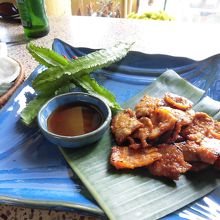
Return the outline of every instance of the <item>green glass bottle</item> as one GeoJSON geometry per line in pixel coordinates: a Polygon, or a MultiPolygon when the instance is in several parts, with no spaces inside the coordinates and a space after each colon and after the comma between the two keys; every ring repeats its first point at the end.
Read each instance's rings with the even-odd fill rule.
{"type": "Polygon", "coordinates": [[[49,25],[47,16],[45,10],[44,0],[17,0],[17,4],[19,11],[21,19],[21,20],[24,30],[25,35],[29,38],[35,38],[44,36],[48,34],[49,32],[49,25]]]}

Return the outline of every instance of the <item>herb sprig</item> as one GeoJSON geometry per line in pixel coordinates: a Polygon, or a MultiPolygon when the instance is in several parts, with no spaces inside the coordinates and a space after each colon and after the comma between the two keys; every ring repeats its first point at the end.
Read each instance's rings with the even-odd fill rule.
{"type": "Polygon", "coordinates": [[[66,93],[72,91],[73,88],[78,87],[87,92],[91,94],[95,94],[100,97],[110,106],[112,110],[120,110],[121,108],[117,102],[115,96],[108,90],[102,86],[98,84],[96,80],[90,76],[90,72],[91,73],[101,68],[106,67],[118,61],[126,56],[132,44],[124,43],[119,43],[112,47],[111,48],[98,50],[87,55],[78,58],[73,60],[68,60],[61,55],[50,49],[37,46],[30,42],[27,47],[28,51],[33,57],[33,58],[41,64],[47,67],[47,69],[43,71],[32,81],[32,85],[36,92],[37,92],[37,96],[33,100],[28,103],[26,107],[21,113],[21,119],[25,124],[29,125],[33,122],[36,117],[38,112],[44,103],[56,95],[66,93]]]}

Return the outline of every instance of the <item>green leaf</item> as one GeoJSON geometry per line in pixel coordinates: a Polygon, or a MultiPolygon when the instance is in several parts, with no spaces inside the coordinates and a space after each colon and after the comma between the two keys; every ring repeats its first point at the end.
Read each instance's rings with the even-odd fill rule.
{"type": "MultiPolygon", "coordinates": [[[[69,149],[59,148],[71,167],[76,173],[99,204],[111,220],[158,219],[186,205],[203,196],[214,189],[219,185],[218,175],[218,171],[212,170],[203,171],[202,174],[198,173],[187,175],[182,175],[179,181],[175,182],[160,178],[156,178],[149,174],[146,168],[128,171],[122,171],[113,169],[109,163],[109,158],[112,147],[114,143],[110,131],[108,131],[99,142],[80,149],[69,149]]],[[[200,106],[200,100],[205,92],[197,88],[178,76],[174,71],[168,71],[163,74],[152,84],[139,94],[127,102],[123,107],[133,107],[139,101],[142,96],[146,93],[152,96],[160,97],[164,95],[164,92],[172,92],[189,98],[195,103],[197,107],[202,106],[203,111],[209,105],[210,99],[203,99],[200,106]]],[[[216,107],[214,111],[208,111],[212,114],[219,110],[216,107]]],[[[212,102],[213,107],[216,103],[212,102]]]]}
{"type": "Polygon", "coordinates": [[[220,121],[220,111],[217,111],[219,112],[215,114],[213,118],[216,120],[220,121]]]}
{"type": "MultiPolygon", "coordinates": [[[[29,102],[26,107],[25,107],[21,113],[21,118],[24,124],[29,125],[35,120],[40,109],[48,100],[54,96],[54,95],[47,95],[51,93],[49,93],[45,94],[44,92],[43,94],[39,95],[29,102]]],[[[73,91],[71,90],[76,87],[74,83],[69,82],[55,91],[55,95],[57,95],[58,95],[73,91]]]]}
{"type": "Polygon", "coordinates": [[[92,79],[89,75],[85,75],[80,78],[81,79],[76,78],[75,81],[84,89],[89,93],[97,96],[102,99],[109,105],[111,109],[116,110],[120,110],[121,108],[119,104],[118,104],[114,95],[108,90],[102,86],[97,83],[96,80],[92,79]]]}
{"type": "Polygon", "coordinates": [[[70,82],[61,87],[57,90],[55,91],[55,95],[63,94],[66,93],[71,92],[75,87],[76,89],[76,85],[74,83],[70,82]]]}
{"type": "Polygon", "coordinates": [[[34,44],[30,43],[27,48],[34,58],[39,62],[49,68],[40,73],[37,77],[33,80],[32,85],[35,90],[39,92],[39,96],[29,103],[25,109],[22,112],[21,116],[24,123],[29,124],[33,121],[37,114],[40,108],[44,104],[43,100],[54,96],[58,94],[69,92],[74,88],[76,83],[85,90],[90,93],[98,96],[106,101],[113,110],[117,110],[121,109],[116,100],[113,94],[98,84],[95,80],[90,78],[89,73],[94,71],[98,69],[109,65],[119,60],[124,57],[127,53],[132,44],[120,43],[109,49],[104,49],[100,50],[79,58],[71,62],[66,60],[65,58],[53,51],[46,48],[35,46],[34,44]]]}
{"type": "Polygon", "coordinates": [[[68,65],[69,61],[63,57],[63,56],[59,54],[54,51],[47,48],[39,47],[33,44],[34,43],[29,43],[27,46],[27,48],[29,52],[33,57],[36,61],[43,65],[47,67],[59,66],[68,65]]]}
{"type": "Polygon", "coordinates": [[[112,64],[113,63],[118,61],[124,57],[125,57],[131,46],[131,44],[121,43],[120,43],[108,49],[103,49],[99,50],[77,59],[65,66],[59,66],[51,68],[48,69],[44,71],[35,78],[33,82],[33,88],[37,90],[38,91],[44,91],[47,84],[51,85],[65,75],[70,77],[72,76],[77,77],[81,77],[81,76],[92,72],[104,67],[106,67],[112,64]]]}
{"type": "Polygon", "coordinates": [[[97,96],[105,101],[109,106],[112,110],[117,110],[121,109],[120,105],[117,102],[113,94],[109,91],[100,85],[93,79],[91,79],[89,75],[85,75],[79,79],[77,78],[72,79],[72,81],[68,78],[63,77],[58,81],[54,83],[49,86],[47,84],[47,89],[36,98],[32,101],[28,103],[27,107],[22,111],[21,116],[22,120],[25,124],[30,125],[36,117],[38,112],[39,111],[41,107],[45,102],[44,101],[43,103],[44,97],[46,101],[56,95],[67,93],[72,91],[76,86],[76,84],[85,90],[89,93],[97,96]]]}
{"type": "Polygon", "coordinates": [[[50,96],[48,97],[38,96],[29,102],[26,107],[25,107],[21,113],[21,118],[22,122],[26,124],[26,125],[30,125],[34,120],[37,116],[38,113],[40,109],[43,105],[44,104],[51,98],[50,96]]]}
{"type": "Polygon", "coordinates": [[[205,112],[206,113],[212,116],[214,116],[220,109],[220,102],[218,101],[216,101],[207,96],[205,97],[198,103],[194,106],[194,110],[197,111],[205,112]],[[208,106],[207,104],[208,102],[208,106]]]}

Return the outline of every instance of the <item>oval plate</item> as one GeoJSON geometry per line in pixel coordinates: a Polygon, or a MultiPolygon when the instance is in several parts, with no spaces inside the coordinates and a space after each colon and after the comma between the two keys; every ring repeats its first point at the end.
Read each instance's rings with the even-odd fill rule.
{"type": "MultiPolygon", "coordinates": [[[[43,138],[37,127],[28,128],[20,122],[20,113],[25,106],[27,102],[35,96],[35,92],[31,86],[31,82],[44,67],[38,66],[35,70],[25,82],[20,86],[0,112],[0,183],[0,202],[28,205],[40,207],[51,207],[64,210],[75,210],[92,214],[104,215],[102,211],[83,185],[67,164],[59,150],[43,138]]],[[[201,61],[195,61],[187,58],[170,56],[157,54],[152,55],[131,51],[122,61],[103,70],[97,71],[94,75],[98,82],[117,95],[117,102],[122,103],[139,92],[168,68],[173,69],[183,77],[198,87],[207,91],[206,94],[217,100],[220,100],[219,81],[216,77],[218,74],[218,67],[220,63],[220,59],[219,55],[214,56],[201,61]]],[[[207,219],[207,215],[212,216],[219,212],[219,188],[210,194],[180,211],[166,217],[166,219],[194,219],[190,216],[199,216],[207,219]]],[[[95,50],[86,48],[75,48],[55,38],[53,46],[54,50],[70,58],[74,56],[81,56],[95,50]]]]}

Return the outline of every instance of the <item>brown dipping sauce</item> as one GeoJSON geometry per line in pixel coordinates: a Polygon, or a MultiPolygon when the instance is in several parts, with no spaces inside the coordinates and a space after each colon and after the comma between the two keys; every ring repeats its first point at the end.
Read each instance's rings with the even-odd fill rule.
{"type": "Polygon", "coordinates": [[[69,104],[58,107],[49,117],[47,121],[48,130],[56,134],[66,136],[76,136],[88,133],[93,131],[100,127],[103,122],[104,118],[103,115],[97,107],[93,106],[93,105],[80,102],[77,103],[69,104]]]}

